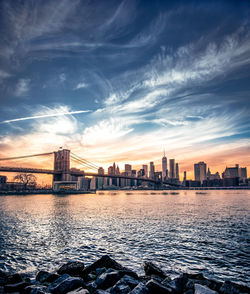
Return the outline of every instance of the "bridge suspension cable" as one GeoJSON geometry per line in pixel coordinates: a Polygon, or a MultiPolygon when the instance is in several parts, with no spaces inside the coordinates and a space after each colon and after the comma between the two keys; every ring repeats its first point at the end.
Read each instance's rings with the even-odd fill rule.
{"type": "Polygon", "coordinates": [[[82,160],[78,158],[77,158],[71,154],[71,160],[79,164],[79,163],[84,166],[95,170],[97,170],[99,169],[95,166],[85,162],[82,160]]]}
{"type": "Polygon", "coordinates": [[[54,154],[54,152],[50,152],[46,153],[43,153],[30,155],[20,156],[5,158],[0,158],[0,161],[14,160],[17,159],[27,158],[39,156],[42,156],[54,154]]]}
{"type": "Polygon", "coordinates": [[[71,152],[71,156],[72,158],[72,154],[74,158],[82,162],[83,164],[88,165],[96,169],[100,168],[95,164],[85,159],[84,159],[77,155],[71,152]]]}
{"type": "Polygon", "coordinates": [[[71,155],[71,160],[78,163],[79,165],[79,163],[84,166],[88,167],[92,169],[97,170],[97,168],[95,166],[88,164],[85,162],[81,160],[79,160],[79,159],[72,156],[71,155]]]}

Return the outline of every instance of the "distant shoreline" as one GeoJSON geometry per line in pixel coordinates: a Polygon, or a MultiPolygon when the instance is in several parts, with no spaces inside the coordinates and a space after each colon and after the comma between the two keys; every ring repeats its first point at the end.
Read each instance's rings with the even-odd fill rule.
{"type": "Polygon", "coordinates": [[[183,188],[165,189],[160,189],[156,190],[150,189],[107,189],[92,191],[77,191],[73,190],[69,191],[64,191],[56,192],[52,190],[45,190],[25,191],[0,191],[0,196],[7,195],[30,195],[34,194],[38,195],[47,194],[64,195],[73,194],[96,194],[96,192],[104,192],[108,191],[112,192],[121,191],[127,192],[127,191],[131,192],[142,191],[173,191],[171,190],[178,191],[205,191],[212,190],[210,191],[217,190],[250,190],[250,186],[237,186],[235,187],[193,187],[187,188],[181,187],[183,188]]]}

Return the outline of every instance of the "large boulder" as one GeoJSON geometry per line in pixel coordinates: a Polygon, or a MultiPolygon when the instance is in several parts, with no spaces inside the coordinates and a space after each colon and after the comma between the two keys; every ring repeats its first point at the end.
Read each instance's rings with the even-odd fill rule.
{"type": "Polygon", "coordinates": [[[28,282],[25,282],[23,281],[18,283],[12,284],[8,284],[4,285],[4,291],[8,293],[17,292],[22,292],[26,287],[30,285],[28,282]]]}
{"type": "Polygon", "coordinates": [[[161,279],[165,279],[167,276],[162,269],[161,269],[157,266],[151,262],[144,262],[144,271],[147,276],[150,276],[155,275],[161,278],[161,279]]]}
{"type": "Polygon", "coordinates": [[[47,293],[46,290],[46,286],[34,285],[29,285],[31,286],[27,286],[24,290],[24,293],[27,294],[43,294],[47,293]]]}
{"type": "Polygon", "coordinates": [[[47,287],[47,291],[50,292],[51,292],[62,282],[70,277],[68,274],[65,274],[61,276],[52,283],[51,284],[51,285],[47,287]]]}
{"type": "Polygon", "coordinates": [[[23,280],[23,279],[21,275],[17,273],[16,274],[12,274],[8,275],[7,282],[9,284],[16,284],[24,281],[23,280]]]}
{"type": "Polygon", "coordinates": [[[124,277],[122,276],[126,275],[130,276],[136,279],[139,279],[138,275],[136,274],[138,273],[136,273],[131,270],[127,269],[122,269],[124,270],[119,270],[120,277],[124,277]]]}
{"type": "Polygon", "coordinates": [[[8,281],[8,274],[0,269],[0,286],[6,284],[8,281]]]}
{"type": "Polygon", "coordinates": [[[242,293],[250,293],[250,288],[247,286],[241,284],[237,284],[229,281],[225,281],[221,286],[219,290],[222,294],[242,293]]]}
{"type": "Polygon", "coordinates": [[[141,282],[129,293],[132,294],[149,294],[149,291],[147,287],[141,282]]]}
{"type": "Polygon", "coordinates": [[[83,262],[75,261],[71,261],[61,266],[57,271],[57,272],[59,275],[68,274],[71,276],[80,276],[82,271],[83,271],[84,267],[84,263],[83,262]]]}
{"type": "Polygon", "coordinates": [[[64,280],[54,288],[53,289],[51,292],[53,294],[65,294],[69,292],[78,288],[83,287],[85,288],[85,284],[83,280],[83,279],[76,277],[70,277],[64,280]]]}
{"type": "Polygon", "coordinates": [[[123,270],[127,272],[128,273],[132,273],[136,275],[136,274],[129,269],[116,262],[116,261],[109,256],[107,255],[105,255],[90,265],[85,267],[82,271],[81,274],[81,278],[82,276],[85,280],[87,278],[88,274],[92,272],[93,271],[97,271],[95,270],[99,268],[103,268],[105,267],[107,269],[113,268],[112,269],[121,271],[123,270]]]}
{"type": "Polygon", "coordinates": [[[119,280],[120,276],[118,271],[111,270],[113,271],[107,271],[99,276],[96,280],[97,289],[98,288],[105,290],[112,286],[119,280]]]}
{"type": "Polygon", "coordinates": [[[59,275],[52,273],[50,273],[46,271],[39,271],[36,277],[36,281],[40,282],[41,283],[48,283],[48,284],[53,282],[59,278],[59,275]]]}
{"type": "Polygon", "coordinates": [[[146,287],[149,289],[149,293],[152,294],[173,294],[173,290],[170,288],[166,287],[160,283],[152,279],[150,280],[146,283],[146,287]]]}
{"type": "Polygon", "coordinates": [[[131,289],[135,288],[138,285],[139,281],[133,277],[132,277],[128,275],[124,275],[120,280],[120,282],[127,284],[131,289]]]}
{"type": "Polygon", "coordinates": [[[128,294],[131,290],[131,289],[125,282],[119,281],[110,289],[109,293],[110,292],[112,294],[128,294]]]}
{"type": "Polygon", "coordinates": [[[107,271],[107,268],[103,267],[101,268],[97,268],[95,271],[96,275],[98,276],[103,273],[107,271]]]}
{"type": "Polygon", "coordinates": [[[195,294],[215,294],[219,293],[211,289],[206,286],[204,286],[199,284],[195,284],[195,294]]]}
{"type": "Polygon", "coordinates": [[[90,293],[94,293],[94,292],[97,288],[97,286],[95,282],[96,281],[91,281],[90,283],[89,281],[86,285],[86,287],[90,293]]]}
{"type": "Polygon", "coordinates": [[[184,292],[186,287],[186,285],[188,282],[188,276],[185,274],[181,274],[180,276],[167,283],[163,284],[168,288],[172,288],[175,293],[180,294],[184,292]]]}

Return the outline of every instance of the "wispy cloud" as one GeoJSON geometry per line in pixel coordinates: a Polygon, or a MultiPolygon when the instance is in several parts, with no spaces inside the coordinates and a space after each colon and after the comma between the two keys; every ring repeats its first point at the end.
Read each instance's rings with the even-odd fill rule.
{"type": "Polygon", "coordinates": [[[78,111],[72,111],[58,112],[47,114],[38,115],[27,117],[19,118],[8,120],[7,120],[0,122],[1,123],[8,123],[22,121],[28,120],[39,119],[53,117],[68,115],[77,114],[86,113],[91,111],[87,110],[80,110],[78,111]]]}
{"type": "Polygon", "coordinates": [[[9,77],[12,75],[7,72],[3,70],[0,70],[0,79],[4,79],[9,77]]]}
{"type": "Polygon", "coordinates": [[[31,80],[29,79],[20,79],[17,84],[16,87],[15,95],[19,97],[20,96],[24,96],[29,92],[30,84],[31,80]]]}
{"type": "Polygon", "coordinates": [[[82,82],[78,83],[74,89],[76,90],[88,87],[88,84],[84,83],[85,82],[82,82]]]}
{"type": "Polygon", "coordinates": [[[66,81],[66,77],[65,73],[61,73],[59,76],[60,83],[61,81],[62,83],[66,81]]]}

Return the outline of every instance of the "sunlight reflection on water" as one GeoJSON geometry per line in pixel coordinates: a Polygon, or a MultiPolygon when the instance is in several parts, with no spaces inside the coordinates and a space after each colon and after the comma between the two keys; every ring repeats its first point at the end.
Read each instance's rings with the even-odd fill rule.
{"type": "Polygon", "coordinates": [[[191,271],[202,270],[209,276],[221,279],[229,278],[239,282],[247,283],[249,279],[248,272],[248,265],[250,254],[248,247],[249,243],[249,215],[250,191],[209,191],[205,192],[189,191],[133,191],[102,192],[97,194],[59,196],[51,195],[9,196],[0,196],[0,269],[33,272],[42,269],[54,269],[67,260],[81,259],[86,263],[90,263],[104,254],[110,254],[117,260],[142,274],[141,264],[145,260],[153,260],[165,269],[170,275],[183,271],[191,271]]]}

